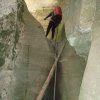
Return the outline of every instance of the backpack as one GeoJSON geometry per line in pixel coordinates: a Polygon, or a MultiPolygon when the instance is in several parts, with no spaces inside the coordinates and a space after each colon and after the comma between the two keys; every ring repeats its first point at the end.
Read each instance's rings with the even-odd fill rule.
{"type": "Polygon", "coordinates": [[[62,11],[60,7],[55,7],[54,10],[54,15],[62,15],[62,11]]]}

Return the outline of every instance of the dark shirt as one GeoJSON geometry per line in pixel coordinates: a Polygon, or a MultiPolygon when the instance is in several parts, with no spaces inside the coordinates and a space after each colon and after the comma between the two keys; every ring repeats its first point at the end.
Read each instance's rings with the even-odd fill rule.
{"type": "Polygon", "coordinates": [[[54,15],[54,12],[51,12],[48,14],[49,15],[44,18],[48,19],[46,18],[51,17],[51,21],[52,21],[57,25],[61,22],[62,18],[62,15],[54,15]]]}

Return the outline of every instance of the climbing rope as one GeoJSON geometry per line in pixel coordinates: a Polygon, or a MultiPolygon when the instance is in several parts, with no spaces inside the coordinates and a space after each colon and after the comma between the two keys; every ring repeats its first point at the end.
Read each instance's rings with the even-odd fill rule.
{"type": "Polygon", "coordinates": [[[57,78],[57,64],[55,69],[54,76],[54,91],[53,100],[56,100],[56,86],[57,82],[56,84],[57,78]]]}
{"type": "MultiPolygon", "coordinates": [[[[67,40],[66,40],[61,50],[58,55],[55,59],[54,64],[53,64],[48,76],[47,77],[47,78],[44,84],[37,97],[36,100],[42,100],[42,99],[44,96],[46,90],[54,74],[54,71],[55,73],[56,71],[55,76],[57,72],[57,64],[60,57],[64,49],[67,42],[67,40]]],[[[55,82],[54,85],[55,83],[54,89],[55,87],[54,92],[54,100],[55,100],[55,96],[56,88],[56,80],[55,78],[55,82]]]]}
{"type": "MultiPolygon", "coordinates": [[[[57,75],[57,66],[56,64],[54,75],[54,91],[53,100],[57,99],[56,98],[56,87],[57,75]]],[[[58,54],[56,53],[58,53],[57,48],[57,43],[55,39],[55,56],[56,58],[58,54]]],[[[56,34],[56,36],[57,36],[57,35],[56,34]]]]}

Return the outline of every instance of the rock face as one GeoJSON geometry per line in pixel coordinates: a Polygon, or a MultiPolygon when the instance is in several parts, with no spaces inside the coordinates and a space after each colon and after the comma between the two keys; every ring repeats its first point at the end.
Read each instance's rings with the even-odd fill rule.
{"type": "MultiPolygon", "coordinates": [[[[14,2],[9,3],[5,5],[3,5],[9,9],[7,13],[2,12],[2,16],[0,18],[0,64],[0,100],[31,100],[35,99],[39,92],[44,82],[54,60],[54,54],[52,48],[49,47],[49,44],[45,36],[43,29],[39,23],[36,20],[29,12],[27,9],[25,2],[22,0],[18,0],[13,4],[17,4],[14,6],[10,6],[14,2]]],[[[47,100],[51,100],[53,98],[47,95],[43,98],[50,98],[47,100]]],[[[48,88],[49,94],[51,91],[51,95],[53,93],[51,87],[49,90],[48,88]]],[[[0,1],[1,5],[5,4],[5,1],[0,1]]]]}
{"type": "Polygon", "coordinates": [[[95,1],[94,5],[96,5],[95,17],[95,21],[94,21],[92,29],[93,29],[92,34],[92,42],[90,51],[87,64],[83,80],[80,94],[79,100],[100,100],[100,94],[99,96],[100,92],[100,85],[99,87],[100,81],[100,59],[99,61],[100,57],[100,49],[99,51],[100,47],[100,33],[99,35],[100,29],[100,1],[98,0],[94,0],[93,2],[95,1]]]}
{"type": "MultiPolygon", "coordinates": [[[[0,49],[2,53],[0,53],[0,58],[2,62],[0,62],[1,66],[0,71],[0,99],[3,100],[35,100],[49,72],[54,61],[54,52],[52,48],[49,44],[45,36],[43,29],[39,23],[34,19],[27,9],[26,5],[23,1],[19,0],[16,2],[16,6],[12,6],[15,8],[9,12],[5,14],[7,15],[2,15],[0,24],[1,23],[3,23],[3,25],[1,25],[0,42],[0,49]]],[[[76,53],[74,49],[67,43],[64,51],[62,55],[61,60],[59,67],[62,68],[62,72],[58,72],[61,76],[57,78],[61,78],[60,82],[58,79],[58,86],[57,90],[58,90],[60,95],[55,98],[59,98],[63,100],[65,100],[66,99],[64,89],[62,87],[64,83],[67,92],[70,88],[73,92],[74,86],[72,89],[70,83],[71,83],[73,79],[72,75],[71,73],[68,77],[67,74],[67,70],[69,74],[72,70],[73,74],[79,77],[75,79],[75,90],[73,93],[69,92],[67,94],[67,99],[71,100],[75,97],[77,99],[78,97],[80,85],[82,79],[83,71],[84,73],[85,62],[83,59],[76,55],[76,53]],[[63,60],[68,59],[70,58],[70,62],[64,61],[63,63],[63,60]],[[67,79],[68,81],[70,77],[71,79],[69,83],[68,85],[67,83],[67,79]],[[72,58],[70,57],[74,56],[72,63],[70,63],[72,58]],[[75,69],[74,68],[79,69],[74,72],[73,71],[75,69]],[[73,95],[71,98],[70,99],[70,95],[73,95]],[[74,97],[74,92],[76,94],[74,97]],[[82,71],[79,70],[82,68],[82,71]],[[67,77],[65,79],[64,75],[65,76],[67,77]]],[[[43,99],[46,100],[52,100],[53,98],[53,82],[51,82],[49,86],[43,99]]]]}
{"type": "Polygon", "coordinates": [[[74,47],[78,55],[80,55],[80,56],[85,58],[86,60],[89,52],[89,51],[91,43],[91,29],[94,17],[94,8],[95,10],[94,0],[88,0],[88,2],[84,0],[63,0],[61,3],[61,4],[63,11],[63,17],[65,25],[66,35],[68,40],[71,46],[72,45],[74,47]]]}
{"type": "Polygon", "coordinates": [[[76,50],[77,54],[84,57],[85,59],[89,52],[89,55],[88,59],[87,64],[83,78],[82,85],[80,91],[80,93],[79,100],[99,100],[100,98],[100,94],[99,96],[100,90],[99,86],[100,82],[100,77],[99,79],[100,73],[100,67],[99,69],[100,63],[100,57],[99,53],[100,45],[99,47],[100,43],[99,32],[100,25],[99,21],[100,23],[100,1],[98,0],[68,0],[61,2],[63,10],[65,13],[63,14],[64,18],[66,32],[68,39],[70,43],[76,50]],[[91,44],[91,48],[90,48],[90,44],[91,44]],[[67,12],[66,10],[67,8],[67,12]],[[90,49],[89,51],[89,47],[90,49]]]}
{"type": "Polygon", "coordinates": [[[25,0],[26,3],[28,7],[29,11],[33,12],[33,11],[41,9],[47,7],[54,5],[59,1],[57,0],[25,0]]]}
{"type": "Polygon", "coordinates": [[[77,54],[80,55],[84,57],[89,54],[87,63],[84,75],[83,77],[82,86],[81,85],[79,100],[99,100],[100,98],[100,94],[99,96],[100,90],[99,86],[100,82],[100,66],[100,51],[99,53],[100,45],[100,36],[99,32],[100,26],[100,0],[67,0],[60,3],[63,5],[63,11],[65,12],[63,16],[64,16],[64,20],[66,27],[65,25],[66,30],[66,33],[69,41],[72,46],[75,47],[77,54]],[[90,42],[91,44],[91,49],[90,46],[90,42]],[[64,4],[66,5],[68,6],[64,6],[64,4]],[[68,9],[67,11],[65,10],[68,9]],[[90,47],[90,51],[89,49],[90,47]]]}
{"type": "Polygon", "coordinates": [[[17,21],[16,17],[17,19],[17,5],[16,0],[0,0],[0,100],[8,100],[7,97],[7,96],[9,92],[10,87],[11,89],[12,80],[14,80],[13,70],[14,64],[14,59],[16,55],[15,47],[17,42],[17,37],[19,34],[17,30],[16,31],[17,26],[16,19],[17,21]]]}
{"type": "Polygon", "coordinates": [[[0,0],[0,17],[1,17],[8,14],[12,12],[12,10],[16,11],[17,9],[16,0],[9,0],[11,1],[5,0],[0,0]]]}
{"type": "MultiPolygon", "coordinates": [[[[40,24],[29,12],[24,1],[22,0],[0,0],[0,100],[35,100],[38,94],[41,89],[54,61],[54,51],[52,47],[46,38],[42,27],[40,24]]],[[[56,96],[56,100],[79,100],[93,100],[100,100],[100,90],[99,86],[100,82],[100,72],[99,68],[100,64],[100,55],[99,51],[100,47],[100,33],[99,35],[100,25],[100,1],[98,0],[62,0],[60,3],[62,7],[63,11],[63,15],[65,26],[65,30],[63,29],[64,34],[66,30],[66,35],[68,40],[60,58],[58,65],[57,79],[56,96]],[[82,56],[86,59],[89,53],[86,69],[85,68],[86,63],[82,56]],[[92,35],[91,33],[92,30],[92,35]],[[91,44],[91,49],[90,47],[91,44]],[[85,69],[85,74],[84,72],[85,69]],[[81,90],[80,88],[81,85],[81,90]]],[[[53,78],[47,90],[43,100],[53,100],[53,86],[54,81],[53,78]]],[[[60,42],[58,42],[58,46],[57,50],[59,54],[59,52],[63,45],[66,40],[66,38],[60,42]]],[[[43,1],[41,0],[41,4],[43,1]]]]}
{"type": "MultiPolygon", "coordinates": [[[[56,99],[54,100],[78,100],[78,97],[80,92],[80,88],[82,80],[85,67],[85,63],[86,63],[84,59],[77,55],[74,48],[70,46],[69,42],[67,40],[67,42],[60,58],[57,69],[58,69],[57,72],[57,80],[56,95],[56,99]]],[[[64,40],[60,43],[58,45],[58,50],[60,53],[60,51],[66,40],[66,39],[64,40]]]]}
{"type": "MultiPolygon", "coordinates": [[[[52,48],[50,48],[48,42],[46,38],[42,27],[41,26],[29,12],[27,9],[25,2],[24,4],[24,8],[23,19],[25,24],[24,25],[23,36],[24,37],[20,38],[18,46],[19,53],[17,58],[15,62],[14,74],[15,76],[15,81],[13,85],[13,91],[11,96],[9,100],[35,100],[38,94],[41,89],[42,85],[43,85],[46,78],[50,70],[54,60],[54,54],[52,50],[52,48]]],[[[53,98],[51,97],[49,98],[47,93],[48,100],[50,100],[53,98]]],[[[52,88],[49,90],[52,91],[52,88]]]]}

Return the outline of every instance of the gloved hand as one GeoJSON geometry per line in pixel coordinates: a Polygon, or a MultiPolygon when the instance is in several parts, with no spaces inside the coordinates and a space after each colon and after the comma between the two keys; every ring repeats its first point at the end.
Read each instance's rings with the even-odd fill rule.
{"type": "Polygon", "coordinates": [[[46,20],[46,18],[43,19],[46,20]]]}

